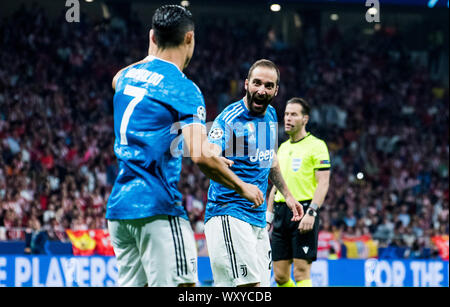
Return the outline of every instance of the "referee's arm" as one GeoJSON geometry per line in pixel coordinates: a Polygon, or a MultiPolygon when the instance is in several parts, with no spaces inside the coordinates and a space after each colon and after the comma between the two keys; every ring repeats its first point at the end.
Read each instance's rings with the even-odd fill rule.
{"type": "MultiPolygon", "coordinates": [[[[316,204],[320,208],[324,201],[329,187],[330,171],[329,169],[325,170],[315,169],[315,176],[317,181],[317,185],[312,199],[311,204],[316,204]]],[[[301,221],[298,228],[301,233],[304,233],[312,230],[314,226],[314,222],[317,217],[306,214],[304,218],[301,221]]],[[[308,210],[312,210],[309,207],[308,210]]]]}
{"type": "Polygon", "coordinates": [[[317,186],[314,193],[311,203],[314,203],[321,207],[324,201],[329,188],[330,174],[330,169],[324,170],[317,169],[315,172],[315,176],[317,181],[317,186]]]}

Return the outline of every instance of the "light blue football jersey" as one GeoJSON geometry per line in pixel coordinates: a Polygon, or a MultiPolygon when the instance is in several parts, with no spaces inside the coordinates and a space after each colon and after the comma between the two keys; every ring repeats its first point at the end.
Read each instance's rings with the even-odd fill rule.
{"type": "MultiPolygon", "coordinates": [[[[230,169],[245,182],[256,185],[263,192],[265,197],[268,186],[268,177],[277,146],[277,135],[278,123],[275,109],[269,105],[265,115],[255,115],[249,112],[244,101],[240,100],[228,106],[215,120],[208,135],[209,141],[220,146],[222,150],[222,155],[235,162],[230,169]]],[[[265,227],[266,223],[265,215],[267,205],[265,201],[259,208],[252,209],[253,204],[232,190],[212,180],[208,192],[208,201],[205,216],[206,223],[212,216],[229,215],[259,227],[265,227]]]]}
{"type": "Polygon", "coordinates": [[[106,219],[136,219],[160,215],[178,216],[188,219],[186,211],[182,205],[182,196],[178,189],[179,178],[182,166],[182,152],[183,142],[181,129],[187,125],[196,123],[205,125],[206,110],[203,96],[199,88],[182,73],[175,64],[154,57],[148,56],[149,62],[133,65],[122,72],[116,83],[116,91],[114,97],[114,126],[115,138],[114,151],[118,161],[119,171],[110,196],[107,203],[106,219]]]}

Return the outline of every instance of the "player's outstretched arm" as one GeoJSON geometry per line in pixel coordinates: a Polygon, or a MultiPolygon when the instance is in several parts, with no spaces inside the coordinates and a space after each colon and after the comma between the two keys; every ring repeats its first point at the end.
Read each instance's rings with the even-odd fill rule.
{"type": "Polygon", "coordinates": [[[264,199],[263,194],[257,186],[245,183],[234,173],[229,169],[227,160],[219,156],[219,153],[214,144],[208,142],[205,126],[198,124],[191,124],[182,129],[183,136],[191,158],[194,163],[198,165],[200,169],[207,177],[235,191],[243,197],[254,203],[254,207],[258,207],[264,203],[264,199]]]}
{"type": "Polygon", "coordinates": [[[272,167],[269,174],[269,178],[277,189],[281,192],[285,199],[286,203],[293,213],[292,221],[298,221],[302,218],[304,213],[302,205],[295,199],[289,190],[282,176],[278,161],[277,155],[275,155],[273,162],[272,167]]]}

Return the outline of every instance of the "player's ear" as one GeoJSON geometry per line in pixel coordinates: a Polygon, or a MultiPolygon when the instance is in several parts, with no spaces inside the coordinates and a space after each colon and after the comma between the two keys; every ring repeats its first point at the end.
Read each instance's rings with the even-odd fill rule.
{"type": "Polygon", "coordinates": [[[149,52],[148,50],[149,55],[154,55],[154,54],[156,51],[157,47],[153,29],[152,28],[149,32],[149,52]]]}
{"type": "Polygon", "coordinates": [[[304,119],[303,120],[305,126],[308,122],[309,120],[309,115],[304,115],[303,117],[304,119]]]}
{"type": "Polygon", "coordinates": [[[249,89],[248,88],[248,81],[249,83],[248,79],[245,79],[244,86],[245,90],[249,89]]]}
{"type": "Polygon", "coordinates": [[[188,45],[192,44],[194,41],[194,32],[192,31],[188,31],[185,35],[185,43],[188,45]]]}
{"type": "Polygon", "coordinates": [[[276,88],[275,92],[274,97],[277,96],[279,88],[278,84],[277,86],[276,84],[276,88]]]}
{"type": "Polygon", "coordinates": [[[154,34],[154,30],[152,28],[149,32],[149,40],[151,46],[153,44],[156,45],[156,39],[154,34]]]}

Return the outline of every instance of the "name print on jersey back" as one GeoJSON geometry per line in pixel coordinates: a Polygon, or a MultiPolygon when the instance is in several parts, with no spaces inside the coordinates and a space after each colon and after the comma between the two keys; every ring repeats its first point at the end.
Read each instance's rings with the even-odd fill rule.
{"type": "Polygon", "coordinates": [[[126,73],[125,77],[134,79],[138,81],[145,82],[153,85],[156,86],[164,79],[164,76],[158,73],[144,69],[140,69],[132,68],[126,73]]]}

